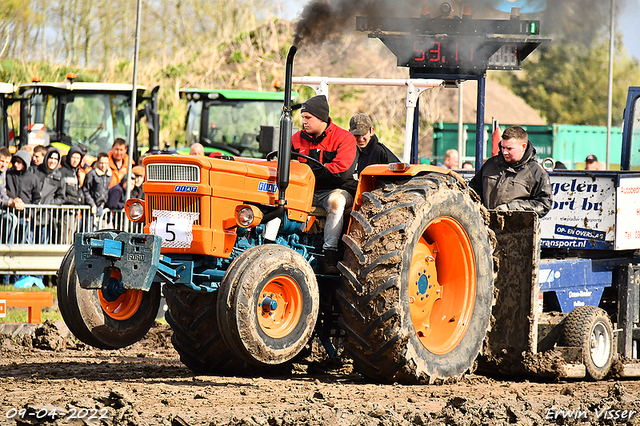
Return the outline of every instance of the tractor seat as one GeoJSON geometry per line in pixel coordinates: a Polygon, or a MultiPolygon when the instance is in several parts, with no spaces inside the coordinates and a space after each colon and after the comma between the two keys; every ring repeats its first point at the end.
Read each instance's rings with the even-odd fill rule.
{"type": "Polygon", "coordinates": [[[326,217],[326,211],[324,208],[317,206],[312,206],[312,208],[309,214],[316,217],[326,217]]]}

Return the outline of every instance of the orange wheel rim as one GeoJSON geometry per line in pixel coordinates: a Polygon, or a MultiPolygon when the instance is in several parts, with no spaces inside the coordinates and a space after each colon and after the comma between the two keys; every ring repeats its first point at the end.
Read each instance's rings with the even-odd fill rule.
{"type": "MultiPolygon", "coordinates": [[[[124,294],[120,295],[115,301],[109,301],[104,298],[102,291],[98,291],[98,294],[101,306],[105,313],[111,318],[122,321],[131,318],[138,310],[142,302],[144,292],[139,290],[127,290],[124,294]]],[[[111,272],[111,277],[117,278],[119,280],[121,279],[121,275],[119,271],[115,270],[111,272]]]]}
{"type": "Polygon", "coordinates": [[[273,338],[281,338],[286,336],[294,330],[300,319],[302,312],[302,295],[299,287],[295,280],[288,276],[280,275],[271,279],[262,289],[260,295],[258,302],[257,311],[258,323],[266,335],[273,338]]]}
{"type": "Polygon", "coordinates": [[[416,333],[424,347],[433,353],[442,355],[451,352],[462,341],[472,316],[475,302],[476,284],[476,271],[474,254],[468,235],[455,219],[448,217],[440,217],[429,224],[416,245],[411,263],[408,293],[411,319],[416,333]]]}

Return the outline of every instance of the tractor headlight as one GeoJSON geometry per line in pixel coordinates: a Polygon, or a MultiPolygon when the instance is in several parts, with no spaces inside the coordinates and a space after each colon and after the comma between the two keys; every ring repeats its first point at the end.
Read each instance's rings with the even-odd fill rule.
{"type": "Polygon", "coordinates": [[[127,201],[126,209],[127,215],[130,220],[134,222],[139,222],[144,220],[144,205],[142,201],[137,199],[133,199],[127,201]]]}
{"type": "Polygon", "coordinates": [[[243,207],[245,208],[240,209],[237,215],[237,221],[240,226],[244,227],[248,226],[252,223],[254,219],[254,215],[252,209],[248,207],[243,207]]]}
{"type": "Polygon", "coordinates": [[[262,213],[258,207],[250,205],[241,205],[236,207],[236,212],[235,216],[237,225],[241,227],[246,228],[256,226],[261,222],[262,218],[262,213]]]}

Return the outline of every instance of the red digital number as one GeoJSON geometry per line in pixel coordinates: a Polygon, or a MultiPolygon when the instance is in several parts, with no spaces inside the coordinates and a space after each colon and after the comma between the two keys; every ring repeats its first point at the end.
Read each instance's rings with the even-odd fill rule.
{"type": "Polygon", "coordinates": [[[435,48],[430,50],[429,51],[430,54],[436,54],[435,58],[430,55],[430,59],[428,59],[432,62],[439,62],[441,59],[441,43],[439,42],[435,42],[434,44],[435,48]]]}
{"type": "Polygon", "coordinates": [[[425,59],[425,53],[424,49],[420,49],[418,45],[422,45],[423,43],[424,42],[419,40],[414,42],[414,52],[417,54],[421,54],[420,58],[416,55],[414,58],[415,61],[424,61],[425,59]]]}

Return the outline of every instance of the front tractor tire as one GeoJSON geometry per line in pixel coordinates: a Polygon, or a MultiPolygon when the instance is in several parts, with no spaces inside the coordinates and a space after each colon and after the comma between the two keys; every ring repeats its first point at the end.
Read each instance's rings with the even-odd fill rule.
{"type": "Polygon", "coordinates": [[[360,210],[352,212],[349,233],[343,237],[345,248],[344,260],[338,266],[344,277],[337,296],[343,310],[339,322],[347,335],[346,350],[353,359],[355,368],[367,377],[383,382],[414,383],[432,381],[439,378],[457,377],[472,368],[489,327],[493,300],[493,260],[489,233],[479,203],[473,200],[467,189],[447,176],[433,174],[412,178],[403,182],[389,182],[379,189],[364,193],[360,210]]]}
{"type": "Polygon", "coordinates": [[[315,275],[311,267],[304,257],[290,248],[274,244],[251,247],[233,261],[221,283],[217,308],[217,316],[222,337],[233,352],[241,359],[251,364],[264,366],[284,364],[298,355],[310,339],[316,324],[319,306],[319,292],[315,275]]]}
{"type": "MultiPolygon", "coordinates": [[[[86,344],[100,349],[119,349],[130,345],[142,339],[154,323],[159,308],[161,296],[160,285],[154,282],[149,291],[129,290],[115,298],[104,295],[102,289],[83,289],[80,285],[75,266],[75,246],[72,246],[63,259],[57,277],[57,292],[59,309],[66,324],[74,336],[86,344]]],[[[118,280],[122,278],[119,271],[114,269],[110,272],[112,278],[118,280]]]]}
{"type": "Polygon", "coordinates": [[[587,305],[574,308],[566,318],[562,335],[560,340],[562,345],[581,348],[587,375],[594,380],[601,380],[609,373],[614,358],[613,327],[608,314],[602,309],[595,306],[587,305]]]}

